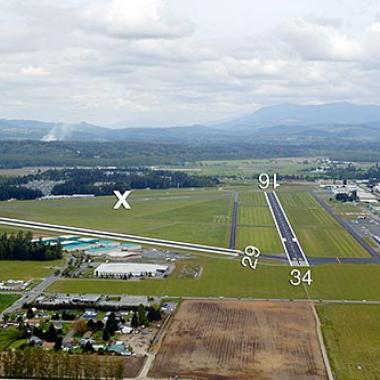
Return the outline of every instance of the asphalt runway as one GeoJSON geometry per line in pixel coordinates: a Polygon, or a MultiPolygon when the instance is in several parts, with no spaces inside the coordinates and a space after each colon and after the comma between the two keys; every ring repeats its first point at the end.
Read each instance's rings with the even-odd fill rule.
{"type": "Polygon", "coordinates": [[[292,266],[309,266],[308,261],[291,226],[279,200],[275,192],[266,192],[266,198],[277,228],[290,264],[292,266]]]}

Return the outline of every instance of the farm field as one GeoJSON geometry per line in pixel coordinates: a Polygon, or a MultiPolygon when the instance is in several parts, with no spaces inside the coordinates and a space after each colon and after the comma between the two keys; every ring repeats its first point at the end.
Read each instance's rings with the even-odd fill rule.
{"type": "Polygon", "coordinates": [[[38,279],[43,278],[53,273],[56,268],[63,265],[63,258],[62,260],[46,261],[25,261],[3,260],[0,261],[0,280],[6,280],[10,279],[19,280],[25,280],[38,279]]]}
{"type": "Polygon", "coordinates": [[[307,256],[316,257],[369,257],[368,252],[362,247],[357,242],[343,227],[320,206],[310,193],[306,192],[283,192],[278,194],[281,202],[294,229],[307,256]]]}
{"type": "Polygon", "coordinates": [[[206,175],[231,176],[242,176],[250,178],[254,178],[263,172],[271,173],[275,172],[284,175],[302,174],[306,170],[311,168],[315,165],[311,162],[305,162],[305,159],[301,157],[288,157],[286,158],[263,159],[247,160],[221,160],[217,161],[213,160],[207,161],[200,161],[186,166],[186,170],[190,170],[192,174],[206,175]]]}
{"type": "Polygon", "coordinates": [[[44,201],[26,201],[0,202],[0,216],[9,217],[89,228],[102,229],[115,232],[128,233],[184,241],[201,243],[219,246],[227,246],[230,230],[232,206],[232,192],[228,190],[224,191],[213,188],[211,189],[155,190],[154,191],[144,190],[133,192],[129,199],[132,210],[112,210],[116,197],[98,197],[90,199],[75,199],[44,201]]]}
{"type": "Polygon", "coordinates": [[[224,379],[295,379],[327,379],[317,336],[314,316],[310,305],[306,304],[235,301],[208,301],[186,300],[181,304],[180,308],[168,328],[149,374],[156,378],[165,378],[177,376],[189,378],[224,379]]]}
{"type": "Polygon", "coordinates": [[[321,322],[324,339],[330,362],[333,371],[336,379],[353,380],[359,379],[366,380],[377,379],[380,372],[380,347],[378,343],[380,339],[380,327],[378,322],[380,318],[380,305],[324,305],[317,307],[318,314],[321,322]]]}
{"type": "Polygon", "coordinates": [[[0,312],[7,308],[12,304],[19,298],[17,295],[13,294],[0,294],[0,312]]]}

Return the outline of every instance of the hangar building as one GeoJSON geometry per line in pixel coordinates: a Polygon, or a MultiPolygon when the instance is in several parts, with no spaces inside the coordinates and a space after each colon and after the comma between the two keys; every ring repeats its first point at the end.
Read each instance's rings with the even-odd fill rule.
{"type": "Polygon", "coordinates": [[[94,271],[94,275],[98,277],[115,277],[119,278],[140,277],[152,277],[165,275],[170,267],[163,265],[152,264],[138,263],[103,263],[98,266],[94,271]]]}

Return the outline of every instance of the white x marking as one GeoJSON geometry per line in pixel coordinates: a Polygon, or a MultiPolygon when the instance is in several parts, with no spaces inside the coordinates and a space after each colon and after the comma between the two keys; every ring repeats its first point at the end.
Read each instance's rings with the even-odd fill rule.
{"type": "Polygon", "coordinates": [[[122,206],[126,209],[131,209],[131,208],[127,201],[127,197],[130,195],[131,191],[125,191],[122,195],[120,191],[116,190],[113,191],[118,200],[115,204],[113,208],[114,209],[118,209],[122,206]]]}

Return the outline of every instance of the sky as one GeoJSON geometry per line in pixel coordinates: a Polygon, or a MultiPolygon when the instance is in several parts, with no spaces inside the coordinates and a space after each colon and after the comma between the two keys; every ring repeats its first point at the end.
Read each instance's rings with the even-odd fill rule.
{"type": "Polygon", "coordinates": [[[11,0],[0,0],[0,118],[17,119],[31,119],[72,123],[82,121],[113,127],[136,126],[167,126],[186,125],[224,119],[250,113],[264,106],[284,103],[315,104],[344,101],[366,104],[380,104],[380,0],[188,0],[11,0]]]}

